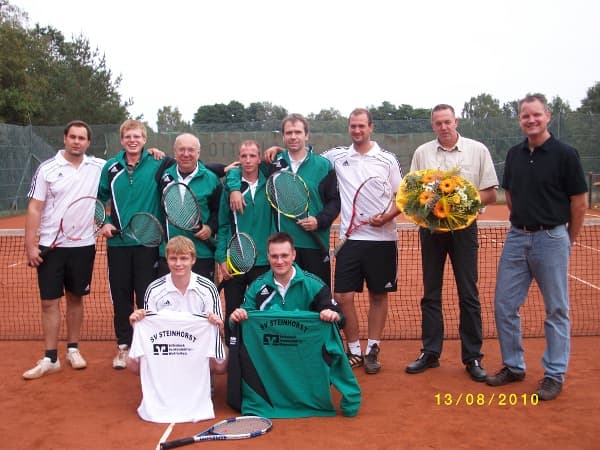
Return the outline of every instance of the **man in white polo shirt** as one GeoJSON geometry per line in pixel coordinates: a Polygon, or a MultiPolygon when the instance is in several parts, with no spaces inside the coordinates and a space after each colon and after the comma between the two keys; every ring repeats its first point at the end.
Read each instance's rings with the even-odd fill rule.
{"type": "Polygon", "coordinates": [[[126,366],[135,373],[140,372],[143,396],[138,412],[142,419],[157,422],[185,422],[215,418],[211,397],[210,373],[225,373],[227,368],[226,353],[220,334],[223,326],[220,297],[213,282],[191,271],[196,259],[195,245],[188,237],[175,236],[166,244],[166,257],[170,273],[157,279],[148,286],[144,300],[145,308],[134,311],[129,319],[134,329],[132,344],[126,366]]]}
{"type": "Polygon", "coordinates": [[[70,203],[83,196],[96,196],[101,171],[105,161],[85,154],[91,143],[91,128],[83,121],[71,121],[64,129],[64,149],[59,150],[55,156],[43,162],[34,175],[28,195],[29,199],[25,230],[25,248],[28,265],[37,268],[42,310],[41,316],[45,347],[44,357],[34,367],[23,374],[24,379],[35,379],[60,370],[60,362],[57,355],[57,349],[61,315],[60,300],[64,293],[66,300],[67,342],[67,360],[74,369],[83,369],[88,365],[79,351],[78,344],[83,316],[82,296],[89,294],[95,255],[95,240],[93,236],[79,241],[66,241],[42,257],[41,252],[52,244],[59,229],[61,218],[70,203]]]}
{"type": "MultiPolygon", "coordinates": [[[[416,360],[407,365],[406,372],[412,374],[420,373],[430,368],[439,366],[439,358],[442,351],[444,328],[442,312],[441,297],[445,262],[449,254],[451,260],[458,291],[460,314],[459,333],[462,345],[462,361],[473,381],[482,382],[486,380],[486,373],[481,364],[482,326],[479,295],[477,283],[478,275],[478,245],[477,226],[476,221],[467,228],[451,232],[437,233],[421,227],[419,231],[421,246],[424,293],[421,301],[422,319],[422,335],[423,347],[420,354],[416,360]]],[[[484,144],[461,136],[457,130],[458,123],[453,106],[441,104],[434,107],[431,114],[431,124],[437,138],[418,147],[414,153],[411,165],[411,171],[433,169],[446,171],[457,168],[460,176],[468,180],[478,189],[483,205],[495,203],[498,181],[490,153],[484,144]]]]}

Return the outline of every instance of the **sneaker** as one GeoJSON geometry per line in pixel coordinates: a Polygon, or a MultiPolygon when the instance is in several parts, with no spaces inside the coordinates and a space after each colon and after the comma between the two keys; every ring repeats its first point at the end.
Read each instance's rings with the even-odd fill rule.
{"type": "Polygon", "coordinates": [[[378,359],[378,355],[380,351],[379,345],[375,344],[371,348],[370,352],[366,355],[365,360],[365,372],[368,374],[375,374],[379,372],[381,368],[381,366],[378,359]]]}
{"type": "Polygon", "coordinates": [[[351,368],[354,369],[354,368],[363,366],[364,362],[364,357],[361,355],[356,355],[348,351],[347,354],[348,360],[351,368]]]}
{"type": "Polygon", "coordinates": [[[87,363],[83,357],[78,349],[74,350],[68,351],[67,350],[66,359],[69,363],[73,369],[83,369],[87,367],[87,363]]]}
{"type": "Polygon", "coordinates": [[[503,367],[499,372],[492,376],[486,379],[486,383],[491,386],[501,386],[509,383],[514,382],[522,381],[525,377],[525,373],[517,373],[512,371],[507,367],[503,367]]]}
{"type": "Polygon", "coordinates": [[[562,382],[549,377],[544,377],[540,382],[539,386],[536,392],[539,399],[544,401],[553,400],[559,395],[562,389],[562,382]]]}
{"type": "Polygon", "coordinates": [[[57,358],[57,361],[53,363],[47,356],[37,362],[36,366],[29,370],[23,373],[23,378],[27,380],[36,379],[48,374],[56,372],[60,370],[60,362],[57,358]]]}
{"type": "Polygon", "coordinates": [[[118,346],[118,350],[117,354],[113,360],[112,364],[114,369],[121,370],[127,368],[127,360],[129,352],[129,348],[127,344],[122,344],[118,346]]]}

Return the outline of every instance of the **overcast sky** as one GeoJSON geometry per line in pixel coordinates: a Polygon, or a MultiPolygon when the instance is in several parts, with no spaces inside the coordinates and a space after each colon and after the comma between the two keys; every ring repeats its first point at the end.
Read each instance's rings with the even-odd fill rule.
{"type": "Polygon", "coordinates": [[[28,13],[31,24],[53,25],[69,39],[81,33],[104,53],[111,71],[122,76],[121,97],[134,100],[129,112],[136,116],[140,114],[154,126],[158,109],[166,105],[179,108],[185,120],[191,121],[198,106],[237,100],[247,106],[254,101],[268,101],[303,115],[333,106],[346,116],[356,106],[380,105],[382,101],[428,108],[438,103],[452,103],[460,114],[465,102],[481,93],[489,93],[502,103],[520,98],[528,92],[542,92],[550,98],[559,95],[576,109],[590,87],[600,80],[600,3],[592,0],[417,1],[385,0],[305,0],[294,2],[272,0],[90,0],[8,0],[28,13]]]}

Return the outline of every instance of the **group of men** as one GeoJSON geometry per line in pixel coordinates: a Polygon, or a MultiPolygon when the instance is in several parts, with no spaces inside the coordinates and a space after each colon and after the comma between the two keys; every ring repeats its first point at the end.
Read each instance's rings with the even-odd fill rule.
{"type": "MultiPolygon", "coordinates": [[[[57,353],[59,301],[64,289],[67,302],[67,360],[76,370],[87,366],[77,347],[83,314],[82,296],[88,293],[94,257],[94,242],[78,242],[71,247],[57,248],[41,259],[39,252],[49,245],[59,222],[55,211],[69,188],[111,203],[111,216],[102,231],[108,242],[109,277],[118,350],[112,367],[125,368],[132,339],[131,322],[140,321],[145,313],[133,312],[134,298],[139,310],[149,310],[143,295],[171,286],[165,279],[178,269],[169,261],[168,244],[157,249],[141,247],[124,235],[112,236],[135,212],[148,211],[165,223],[167,240],[182,234],[194,243],[193,266],[188,269],[206,279],[214,279],[214,263],[218,264],[224,283],[226,310],[223,321],[216,290],[208,287],[206,308],[217,325],[225,324],[226,345],[229,334],[227,323],[244,321],[253,309],[311,310],[319,313],[322,320],[342,324],[350,367],[362,367],[368,375],[380,372],[381,339],[387,318],[389,292],[397,291],[398,248],[395,217],[401,212],[393,205],[386,212],[369,218],[368,224],[356,230],[338,254],[332,279],[330,259],[320,248],[329,246],[329,231],[339,213],[341,237],[351,221],[353,194],[368,176],[384,179],[395,193],[403,174],[395,156],[370,139],[374,129],[370,111],[357,107],[348,118],[351,146],[334,148],[319,155],[310,147],[308,121],[298,113],[287,116],[282,123],[283,148],[273,146],[262,155],[259,143],[244,140],[239,149],[239,166],[231,165],[222,184],[218,176],[199,161],[200,143],[191,133],[178,136],[174,148],[175,161],[148,154],[144,124],[128,120],[121,128],[122,152],[107,162],[84,154],[91,141],[91,129],[81,121],[71,122],[64,131],[65,148],[41,165],[32,182],[26,229],[26,249],[29,262],[38,269],[46,352],[44,358],[23,376],[29,380],[60,369],[57,353]],[[205,225],[197,232],[186,232],[166,224],[160,205],[160,191],[173,181],[184,182],[198,193],[205,225]],[[267,203],[265,188],[268,176],[279,170],[289,170],[306,180],[310,200],[307,217],[295,220],[280,214],[267,203]],[[244,275],[232,276],[225,263],[227,241],[237,231],[251,234],[259,251],[255,267],[244,275]],[[365,282],[369,292],[368,337],[364,351],[359,340],[359,322],[353,295],[362,291],[365,282]],[[214,253],[205,242],[216,233],[218,240],[214,253]],[[301,283],[302,299],[295,293],[301,283]]],[[[562,389],[569,356],[569,330],[567,272],[569,252],[582,227],[585,212],[587,186],[577,151],[555,139],[547,129],[551,116],[545,97],[532,93],[519,102],[519,122],[526,139],[508,151],[501,185],[497,179],[490,153],[482,143],[460,136],[454,108],[443,103],[432,108],[431,125],[437,138],[415,149],[410,169],[458,169],[460,175],[477,186],[483,205],[494,203],[499,183],[505,191],[511,224],[499,264],[495,300],[495,314],[504,367],[492,377],[482,368],[482,327],[477,278],[478,243],[476,222],[464,229],[447,233],[419,229],[423,273],[422,322],[422,349],[417,359],[406,366],[406,373],[416,374],[439,365],[444,333],[441,298],[445,261],[450,256],[459,295],[461,358],[471,379],[497,386],[524,379],[525,371],[519,313],[533,278],[540,285],[546,308],[546,350],[543,357],[544,377],[536,392],[541,400],[555,399],[562,389]]],[[[215,357],[222,362],[223,352],[215,357]]]]}

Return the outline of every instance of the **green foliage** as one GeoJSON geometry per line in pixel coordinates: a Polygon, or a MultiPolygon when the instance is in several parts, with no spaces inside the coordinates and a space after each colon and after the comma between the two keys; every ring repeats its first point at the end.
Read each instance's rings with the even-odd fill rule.
{"type": "Polygon", "coordinates": [[[173,110],[171,106],[165,106],[157,111],[157,128],[159,133],[164,132],[186,132],[191,131],[190,124],[182,119],[182,115],[176,106],[173,110]]]}
{"type": "Polygon", "coordinates": [[[128,102],[123,103],[117,90],[122,79],[114,76],[107,66],[105,58],[97,48],[93,49],[86,37],[79,36],[72,42],[66,41],[61,32],[50,26],[44,27],[37,24],[32,28],[26,28],[27,15],[3,0],[0,9],[0,121],[18,124],[38,123],[46,125],[60,125],[76,118],[92,123],[116,123],[126,119],[128,102]]]}
{"type": "Polygon", "coordinates": [[[596,114],[600,114],[600,82],[596,82],[594,86],[590,87],[587,92],[587,96],[582,101],[582,106],[576,111],[581,112],[596,114]]]}
{"type": "Polygon", "coordinates": [[[402,120],[425,119],[429,120],[431,111],[430,109],[414,108],[410,105],[404,104],[397,106],[385,100],[379,107],[371,106],[368,108],[373,116],[373,120],[402,120]]]}
{"type": "Polygon", "coordinates": [[[306,118],[310,120],[320,121],[347,120],[340,112],[340,111],[334,108],[330,108],[328,109],[322,109],[318,114],[310,113],[306,118]]]}
{"type": "Polygon", "coordinates": [[[220,103],[200,106],[194,116],[193,121],[193,125],[210,124],[222,124],[252,122],[260,122],[283,119],[287,114],[287,110],[281,106],[273,105],[268,102],[261,102],[251,103],[249,107],[245,108],[243,104],[237,101],[233,100],[226,104],[220,103]]]}
{"type": "Polygon", "coordinates": [[[472,97],[469,101],[465,103],[462,112],[462,118],[474,119],[500,116],[504,113],[500,106],[500,102],[489,94],[482,93],[476,97],[472,97]]]}

